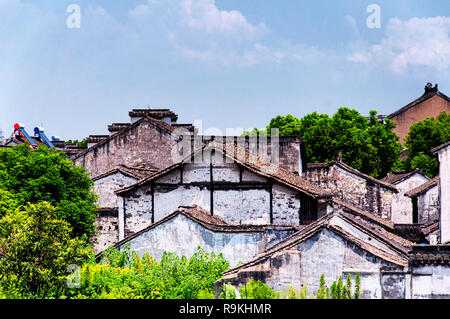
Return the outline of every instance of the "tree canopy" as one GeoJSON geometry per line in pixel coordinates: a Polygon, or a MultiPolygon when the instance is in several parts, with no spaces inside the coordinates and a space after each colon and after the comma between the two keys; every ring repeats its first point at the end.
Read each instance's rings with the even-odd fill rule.
{"type": "Polygon", "coordinates": [[[450,140],[450,115],[443,111],[437,118],[431,117],[423,120],[412,125],[408,134],[405,139],[406,143],[407,153],[408,155],[404,163],[404,169],[410,169],[418,168],[423,172],[428,175],[433,177],[439,174],[439,163],[437,157],[430,153],[432,149],[450,140]]]}
{"type": "Polygon", "coordinates": [[[95,202],[97,197],[93,191],[93,183],[85,169],[74,165],[67,159],[63,153],[55,150],[49,150],[44,144],[33,151],[28,145],[24,144],[14,147],[0,150],[0,217],[5,214],[7,209],[27,205],[27,203],[35,203],[46,202],[55,207],[55,217],[66,221],[71,225],[71,237],[80,237],[84,234],[90,236],[94,231],[94,224],[96,216],[96,209],[95,202]]]}
{"type": "MultiPolygon", "coordinates": [[[[289,114],[285,116],[277,116],[271,120],[266,129],[266,134],[270,136],[271,130],[277,127],[280,136],[298,136],[303,138],[306,152],[306,161],[312,163],[327,162],[336,158],[338,154],[342,153],[342,160],[349,165],[369,175],[379,178],[383,177],[390,171],[399,164],[399,155],[403,147],[398,141],[398,137],[392,130],[396,124],[388,119],[381,121],[377,118],[376,111],[371,111],[369,118],[363,116],[357,111],[342,106],[331,118],[328,114],[311,113],[299,119],[289,114]]],[[[254,130],[243,134],[250,134],[258,132],[254,130]]]]}

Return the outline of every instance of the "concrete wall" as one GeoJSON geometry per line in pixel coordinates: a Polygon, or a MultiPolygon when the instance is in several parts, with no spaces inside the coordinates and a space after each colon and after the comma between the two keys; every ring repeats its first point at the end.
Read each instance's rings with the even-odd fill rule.
{"type": "Polygon", "coordinates": [[[198,246],[208,252],[222,253],[225,259],[229,262],[231,267],[235,266],[240,262],[246,262],[261,252],[270,245],[272,245],[292,234],[292,231],[276,231],[276,230],[265,232],[239,232],[233,233],[212,231],[195,222],[180,213],[179,215],[129,241],[131,249],[135,251],[142,256],[147,252],[153,257],[160,260],[164,251],[174,252],[178,255],[184,255],[189,258],[193,255],[198,246]]]}
{"type": "Polygon", "coordinates": [[[307,180],[328,191],[334,193],[337,197],[346,201],[361,209],[383,218],[391,219],[391,210],[393,199],[395,192],[392,190],[361,177],[335,165],[324,167],[309,167],[306,172],[305,176],[307,180]]]}
{"type": "Polygon", "coordinates": [[[441,239],[442,243],[450,242],[450,145],[438,151],[438,155],[440,164],[440,207],[441,235],[441,239]]]}
{"type": "Polygon", "coordinates": [[[393,194],[391,215],[391,219],[394,223],[399,224],[407,224],[413,222],[412,209],[412,202],[411,198],[404,195],[405,193],[418,186],[426,182],[428,180],[423,176],[417,173],[412,176],[401,182],[395,185],[399,192],[400,193],[393,194]]]}

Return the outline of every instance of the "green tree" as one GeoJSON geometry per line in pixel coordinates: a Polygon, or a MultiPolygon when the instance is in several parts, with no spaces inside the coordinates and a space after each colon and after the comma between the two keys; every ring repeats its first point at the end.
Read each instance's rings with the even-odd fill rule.
{"type": "Polygon", "coordinates": [[[242,286],[240,289],[240,294],[242,299],[275,299],[276,295],[275,291],[266,284],[258,280],[258,281],[251,279],[247,284],[242,286]]]}
{"type": "Polygon", "coordinates": [[[66,287],[67,267],[72,264],[79,265],[93,258],[92,250],[85,240],[70,238],[71,227],[68,222],[54,218],[56,209],[48,203],[42,202],[38,204],[31,204],[22,209],[9,210],[0,220],[0,290],[9,298],[9,292],[14,291],[21,297],[59,297],[66,287]]]}
{"type": "Polygon", "coordinates": [[[332,117],[326,114],[319,114],[315,112],[308,114],[299,120],[291,115],[274,117],[266,128],[269,136],[272,128],[278,128],[280,136],[293,135],[303,137],[306,155],[306,161],[314,163],[327,162],[334,159],[341,152],[343,162],[369,175],[379,178],[385,176],[398,162],[402,147],[396,135],[392,130],[396,124],[388,119],[381,121],[377,118],[376,111],[371,111],[368,119],[355,110],[343,107],[339,109],[332,117]]]}
{"type": "Polygon", "coordinates": [[[94,224],[96,217],[96,209],[95,202],[97,198],[93,190],[93,183],[84,168],[76,166],[66,158],[64,154],[55,150],[50,150],[44,145],[39,146],[36,150],[32,150],[26,143],[12,148],[0,150],[0,189],[12,195],[0,195],[0,217],[2,213],[1,202],[5,196],[14,201],[17,206],[46,201],[56,208],[55,216],[70,223],[72,237],[80,237],[84,234],[91,235],[94,231],[94,224]]]}
{"type": "Polygon", "coordinates": [[[450,115],[443,111],[437,118],[431,117],[423,120],[412,125],[408,134],[405,139],[405,147],[406,145],[408,155],[404,163],[404,169],[410,169],[418,168],[428,175],[433,177],[439,174],[439,170],[437,157],[431,153],[432,149],[446,142],[450,139],[450,115]]]}
{"type": "Polygon", "coordinates": [[[160,262],[152,258],[148,253],[141,257],[126,245],[121,251],[115,249],[111,247],[103,254],[102,260],[97,263],[87,263],[81,269],[81,283],[79,288],[70,289],[67,293],[69,298],[87,298],[91,299],[116,298],[138,299],[142,298],[185,299],[214,299],[215,282],[223,276],[223,272],[229,268],[229,264],[221,254],[207,253],[199,247],[191,257],[179,256],[172,252],[164,252],[160,262]]]}

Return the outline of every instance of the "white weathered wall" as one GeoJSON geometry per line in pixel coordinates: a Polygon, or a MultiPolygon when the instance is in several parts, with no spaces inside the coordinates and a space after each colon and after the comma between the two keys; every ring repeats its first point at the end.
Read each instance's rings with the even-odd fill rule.
{"type": "Polygon", "coordinates": [[[413,219],[412,214],[412,199],[404,195],[407,192],[419,186],[429,180],[417,173],[405,180],[395,185],[399,191],[399,193],[393,195],[392,206],[392,215],[391,219],[394,223],[399,224],[405,224],[412,223],[413,219]]]}
{"type": "Polygon", "coordinates": [[[272,199],[273,219],[273,223],[279,225],[299,225],[300,220],[299,217],[299,212],[301,204],[300,199],[298,192],[282,185],[278,184],[274,184],[272,188],[272,199]]]}
{"type": "Polygon", "coordinates": [[[150,225],[152,221],[152,197],[150,185],[144,185],[137,189],[132,193],[123,198],[123,203],[120,197],[118,201],[119,213],[119,232],[122,232],[125,237],[134,233],[150,225]],[[122,229],[121,224],[123,224],[123,232],[122,229]]]}
{"type": "MultiPolygon", "coordinates": [[[[153,257],[160,260],[164,251],[174,252],[179,256],[184,255],[189,258],[193,255],[197,248],[199,246],[208,252],[222,253],[225,259],[229,262],[231,267],[236,266],[240,261],[244,262],[248,261],[262,251],[266,246],[266,234],[259,232],[243,232],[237,233],[215,232],[207,229],[183,215],[179,214],[168,221],[142,234],[129,242],[130,248],[142,256],[147,252],[153,257]]],[[[272,237],[285,238],[293,232],[279,231],[277,236],[270,236],[272,237]]]]}
{"type": "Polygon", "coordinates": [[[210,191],[205,187],[191,186],[186,185],[182,186],[177,186],[173,190],[165,187],[155,186],[155,192],[154,197],[155,205],[154,207],[155,211],[154,222],[157,222],[176,211],[177,211],[180,206],[191,206],[195,204],[206,210],[210,211],[210,191]]]}
{"type": "Polygon", "coordinates": [[[118,217],[107,214],[99,214],[94,224],[97,228],[97,235],[95,239],[96,240],[93,246],[95,252],[99,252],[104,250],[115,243],[119,240],[118,223],[118,217]]]}
{"type": "Polygon", "coordinates": [[[231,224],[250,224],[259,225],[270,224],[270,195],[267,190],[259,189],[253,189],[249,190],[214,190],[213,198],[214,206],[214,215],[231,224]]]}
{"type": "Polygon", "coordinates": [[[450,145],[445,148],[439,151],[440,173],[440,202],[441,210],[440,214],[441,226],[441,238],[442,244],[450,240],[450,145]]]}
{"type": "Polygon", "coordinates": [[[413,269],[412,282],[413,298],[421,299],[444,298],[450,298],[450,265],[443,265],[433,264],[431,265],[426,265],[415,267],[413,269]]]}
{"type": "Polygon", "coordinates": [[[99,196],[98,200],[96,204],[102,207],[117,207],[117,196],[114,192],[119,189],[126,186],[136,182],[136,179],[125,175],[117,171],[116,173],[109,175],[95,181],[94,182],[94,192],[99,196]]]}
{"type": "Polygon", "coordinates": [[[439,215],[439,188],[440,187],[436,186],[431,188],[425,192],[417,196],[418,214],[419,219],[418,222],[421,223],[426,223],[430,221],[435,220],[439,215]]]}

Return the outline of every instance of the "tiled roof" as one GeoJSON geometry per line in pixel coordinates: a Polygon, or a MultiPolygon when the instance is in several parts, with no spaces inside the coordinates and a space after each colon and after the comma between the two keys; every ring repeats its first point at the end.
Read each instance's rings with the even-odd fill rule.
{"type": "Polygon", "coordinates": [[[313,223],[301,229],[297,232],[273,246],[247,263],[234,268],[224,274],[227,275],[238,272],[243,269],[252,267],[271,256],[280,252],[283,250],[287,250],[312,237],[325,228],[338,234],[348,241],[359,247],[380,258],[401,266],[406,266],[408,261],[407,254],[409,247],[414,244],[381,228],[368,223],[362,222],[350,214],[334,212],[326,215],[313,223]],[[398,255],[395,255],[357,238],[331,222],[332,218],[338,215],[342,217],[364,232],[374,236],[398,253],[398,255]]]}
{"type": "Polygon", "coordinates": [[[415,197],[420,194],[430,189],[439,185],[439,175],[432,179],[407,192],[406,191],[405,196],[411,197],[415,197]]]}
{"type": "Polygon", "coordinates": [[[156,119],[161,120],[165,117],[170,117],[173,122],[177,121],[178,117],[178,115],[173,112],[169,109],[133,109],[133,110],[129,112],[129,116],[132,117],[146,117],[148,116],[156,119]]]}
{"type": "Polygon", "coordinates": [[[307,165],[307,169],[320,168],[327,168],[332,166],[335,165],[349,172],[362,178],[372,182],[378,184],[395,192],[398,192],[397,188],[392,184],[375,178],[363,173],[356,169],[348,165],[341,161],[335,161],[337,160],[326,163],[308,163],[307,165]]]}
{"type": "Polygon", "coordinates": [[[148,167],[130,167],[123,165],[119,166],[121,167],[117,167],[106,172],[96,176],[91,179],[95,181],[119,172],[125,175],[133,178],[137,180],[139,180],[147,177],[153,175],[156,171],[157,173],[157,169],[148,167]]]}
{"type": "Polygon", "coordinates": [[[125,129],[132,124],[129,123],[114,123],[110,125],[108,125],[108,131],[111,132],[117,132],[125,129]]]}
{"type": "Polygon", "coordinates": [[[411,170],[405,171],[394,171],[390,173],[388,173],[388,175],[382,179],[380,179],[384,182],[389,183],[394,185],[399,183],[403,181],[416,174],[419,174],[428,179],[429,179],[429,177],[416,168],[411,170]]]}
{"type": "Polygon", "coordinates": [[[434,154],[441,150],[442,149],[447,147],[450,146],[450,139],[449,141],[431,150],[432,153],[434,154]]]}
{"type": "Polygon", "coordinates": [[[307,180],[279,167],[278,165],[263,161],[257,156],[234,144],[219,144],[215,142],[211,142],[193,152],[184,159],[160,171],[149,177],[139,181],[136,183],[116,191],[117,194],[121,194],[147,183],[183,165],[198,154],[208,148],[213,149],[222,153],[229,158],[253,172],[259,175],[269,178],[287,186],[295,189],[315,198],[328,197],[332,195],[309,182],[307,180]]]}
{"type": "Polygon", "coordinates": [[[424,265],[431,264],[446,264],[446,265],[450,264],[450,245],[417,245],[412,247],[412,249],[410,252],[410,264],[414,266],[424,265]]]}
{"type": "Polygon", "coordinates": [[[109,135],[89,135],[86,139],[88,143],[97,143],[109,137],[109,135]]]}

